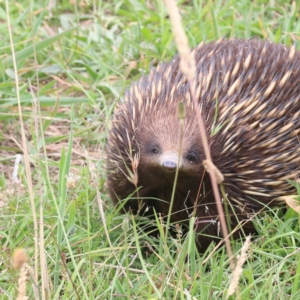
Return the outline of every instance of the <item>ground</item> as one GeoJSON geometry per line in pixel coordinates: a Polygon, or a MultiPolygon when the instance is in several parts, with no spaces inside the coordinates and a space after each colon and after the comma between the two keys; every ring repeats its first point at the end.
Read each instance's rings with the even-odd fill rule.
{"type": "MultiPolygon", "coordinates": [[[[187,238],[181,236],[179,227],[177,238],[147,237],[136,224],[142,219],[120,214],[120,207],[113,207],[105,185],[105,141],[110,118],[117,102],[121,100],[127,87],[160,61],[167,61],[177,52],[165,6],[162,1],[113,0],[109,1],[64,1],[49,1],[2,1],[0,5],[0,69],[1,73],[0,92],[0,233],[0,299],[14,299],[20,291],[19,271],[12,268],[12,253],[19,248],[25,249],[32,270],[27,287],[28,298],[60,299],[225,299],[231,280],[231,270],[225,248],[215,249],[214,243],[202,256],[195,249],[192,226],[187,238]],[[18,184],[12,178],[17,153],[24,157],[17,171],[18,184]]],[[[203,40],[212,41],[221,37],[258,38],[270,40],[290,46],[300,41],[300,1],[177,1],[191,48],[203,40]]],[[[299,299],[300,259],[299,215],[289,209],[272,211],[256,220],[258,235],[249,247],[246,261],[239,279],[239,289],[236,299],[299,299]]],[[[243,241],[236,241],[233,245],[234,252],[240,255],[243,241]]],[[[163,226],[158,220],[161,231],[163,226]]]]}

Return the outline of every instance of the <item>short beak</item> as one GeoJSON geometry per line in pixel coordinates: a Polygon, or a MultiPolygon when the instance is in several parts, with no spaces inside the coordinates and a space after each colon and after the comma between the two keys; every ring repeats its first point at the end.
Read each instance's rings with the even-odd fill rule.
{"type": "Polygon", "coordinates": [[[180,168],[179,156],[177,151],[167,151],[163,153],[160,158],[160,163],[163,169],[169,170],[172,171],[176,170],[177,167],[179,162],[179,166],[180,168]]]}

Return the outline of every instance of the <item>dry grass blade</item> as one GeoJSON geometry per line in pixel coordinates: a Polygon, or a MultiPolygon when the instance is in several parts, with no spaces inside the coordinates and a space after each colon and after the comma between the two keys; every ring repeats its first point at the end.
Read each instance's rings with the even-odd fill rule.
{"type": "Polygon", "coordinates": [[[199,106],[197,102],[196,93],[196,70],[194,57],[190,51],[187,38],[183,29],[180,15],[175,1],[171,0],[165,0],[166,5],[169,13],[175,40],[181,59],[181,69],[186,75],[190,84],[190,91],[194,104],[202,141],[206,158],[205,165],[210,176],[212,184],[213,191],[220,220],[222,231],[225,241],[227,252],[230,259],[230,265],[232,269],[234,268],[233,255],[229,239],[227,239],[228,235],[228,231],[223,209],[220,195],[217,183],[223,180],[223,176],[212,161],[205,129],[204,123],[199,106]]]}
{"type": "Polygon", "coordinates": [[[236,266],[233,272],[232,278],[229,286],[228,291],[226,298],[227,299],[232,295],[234,294],[238,287],[239,280],[242,273],[242,267],[247,258],[247,250],[249,249],[251,242],[251,236],[247,236],[247,237],[241,250],[241,254],[237,256],[237,261],[236,266]]]}
{"type": "Polygon", "coordinates": [[[283,200],[284,200],[288,206],[292,208],[294,210],[299,214],[300,214],[300,201],[296,199],[298,198],[299,200],[299,196],[295,195],[291,195],[287,196],[283,196],[279,198],[283,200]]]}
{"type": "MultiPolygon", "coordinates": [[[[25,170],[28,183],[28,189],[30,197],[31,206],[33,217],[34,230],[35,248],[35,281],[37,284],[38,278],[38,252],[39,254],[38,247],[38,229],[37,218],[35,210],[34,194],[33,187],[31,170],[30,168],[29,155],[27,147],[26,139],[23,120],[22,113],[19,84],[18,76],[16,76],[15,79],[16,93],[18,101],[18,110],[19,114],[21,131],[22,139],[22,150],[24,154],[23,159],[24,157],[25,170]]],[[[10,42],[10,45],[13,61],[14,74],[18,74],[14,45],[12,34],[12,27],[10,22],[9,5],[8,0],[6,0],[6,12],[7,22],[9,30],[8,30],[10,42]]]]}
{"type": "Polygon", "coordinates": [[[16,249],[13,254],[13,260],[12,258],[13,264],[13,268],[20,271],[20,275],[18,281],[18,294],[16,299],[19,300],[27,300],[28,298],[26,295],[26,283],[30,276],[31,275],[32,277],[32,269],[27,262],[28,258],[25,250],[23,249],[16,249]]]}

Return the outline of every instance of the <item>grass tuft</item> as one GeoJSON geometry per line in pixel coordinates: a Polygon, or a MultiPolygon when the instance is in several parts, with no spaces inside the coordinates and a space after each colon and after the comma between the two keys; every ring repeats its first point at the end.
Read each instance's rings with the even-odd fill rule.
{"type": "MultiPolygon", "coordinates": [[[[176,50],[166,9],[161,1],[132,0],[90,1],[57,1],[54,7],[51,1],[3,1],[0,6],[0,211],[0,299],[15,299],[22,288],[22,296],[31,299],[225,299],[231,280],[229,261],[224,247],[217,248],[212,244],[203,255],[199,255],[194,244],[193,217],[186,237],[177,224],[170,225],[175,234],[164,237],[164,222],[159,214],[153,224],[141,217],[137,218],[121,213],[121,204],[114,208],[106,191],[105,156],[104,151],[107,128],[116,102],[121,101],[127,87],[159,62],[171,59],[176,50]],[[26,249],[26,259],[21,260],[33,269],[20,276],[25,280],[19,281],[20,273],[12,267],[12,254],[17,249],[26,249]],[[145,226],[158,229],[162,236],[148,236],[145,226]],[[15,168],[21,154],[23,161],[15,168]]],[[[194,1],[178,1],[178,4],[189,45],[193,47],[203,40],[210,41],[221,37],[264,38],[290,46],[300,41],[300,1],[194,1]]],[[[292,209],[270,210],[254,218],[258,236],[252,238],[247,258],[239,275],[239,299],[300,299],[300,246],[299,214],[292,209]]],[[[235,252],[242,251],[243,241],[236,240],[232,245],[235,252]]],[[[295,208],[299,206],[293,197],[295,208]]]]}

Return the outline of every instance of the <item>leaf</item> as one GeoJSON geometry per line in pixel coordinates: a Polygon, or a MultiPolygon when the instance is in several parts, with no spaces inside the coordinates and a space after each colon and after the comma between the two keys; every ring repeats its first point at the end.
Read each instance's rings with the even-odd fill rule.
{"type": "MultiPolygon", "coordinates": [[[[76,29],[77,29],[77,26],[75,27],[51,37],[41,41],[35,44],[31,44],[31,45],[17,52],[16,51],[15,58],[16,60],[25,59],[33,55],[34,51],[38,52],[39,51],[47,47],[53,43],[54,42],[64,37],[69,34],[76,29]]],[[[8,58],[3,61],[6,63],[12,63],[12,56],[9,56],[8,58]]]]}

